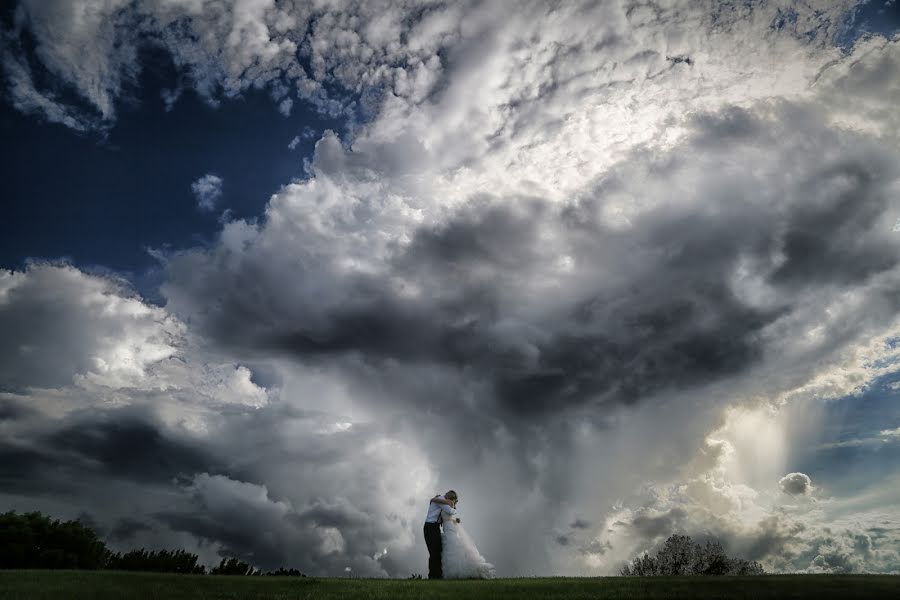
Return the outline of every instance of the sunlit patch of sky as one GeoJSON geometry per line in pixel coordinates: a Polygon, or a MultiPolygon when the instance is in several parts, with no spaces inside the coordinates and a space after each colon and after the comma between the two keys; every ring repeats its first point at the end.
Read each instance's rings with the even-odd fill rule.
{"type": "Polygon", "coordinates": [[[823,429],[817,438],[810,440],[807,447],[798,450],[794,468],[811,476],[814,481],[824,485],[834,492],[850,493],[862,486],[878,483],[885,476],[900,471],[900,440],[882,433],[900,427],[900,371],[882,376],[874,381],[861,393],[827,401],[824,407],[823,429]]]}

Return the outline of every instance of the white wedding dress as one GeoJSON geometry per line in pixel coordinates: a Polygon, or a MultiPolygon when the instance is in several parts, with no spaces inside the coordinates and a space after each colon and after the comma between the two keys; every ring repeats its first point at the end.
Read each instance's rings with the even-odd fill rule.
{"type": "Polygon", "coordinates": [[[445,517],[443,524],[442,543],[442,569],[444,578],[453,579],[472,578],[485,579],[495,577],[494,566],[486,561],[479,552],[471,538],[462,526],[454,520],[445,517]]]}

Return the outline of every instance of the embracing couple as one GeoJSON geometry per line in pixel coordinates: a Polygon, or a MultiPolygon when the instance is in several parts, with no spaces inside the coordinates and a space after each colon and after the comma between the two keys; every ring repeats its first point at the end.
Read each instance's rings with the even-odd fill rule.
{"type": "Polygon", "coordinates": [[[462,526],[457,510],[458,496],[455,491],[451,490],[444,494],[433,497],[430,501],[424,525],[424,535],[429,554],[429,579],[456,578],[490,578],[494,576],[494,567],[481,556],[474,543],[462,526]]]}

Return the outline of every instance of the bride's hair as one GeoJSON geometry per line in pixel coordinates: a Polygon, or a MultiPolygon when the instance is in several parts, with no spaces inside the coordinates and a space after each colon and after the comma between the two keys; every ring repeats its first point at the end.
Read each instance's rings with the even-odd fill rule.
{"type": "Polygon", "coordinates": [[[445,494],[445,498],[449,500],[457,500],[458,498],[457,494],[454,490],[450,490],[445,494]]]}

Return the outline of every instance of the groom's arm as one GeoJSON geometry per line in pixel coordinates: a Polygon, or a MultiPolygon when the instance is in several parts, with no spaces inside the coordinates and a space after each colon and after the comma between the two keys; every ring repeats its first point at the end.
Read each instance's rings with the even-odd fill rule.
{"type": "MultiPolygon", "coordinates": [[[[441,507],[441,510],[447,515],[452,516],[456,514],[457,510],[453,507],[448,504],[441,507]]],[[[454,520],[459,524],[460,520],[457,516],[454,520]]]]}
{"type": "MultiPolygon", "coordinates": [[[[450,515],[456,514],[456,509],[452,507],[452,503],[448,500],[439,496],[436,496],[430,500],[432,502],[443,506],[440,508],[445,512],[450,515]]],[[[459,523],[461,519],[455,518],[456,522],[459,523]]]]}

